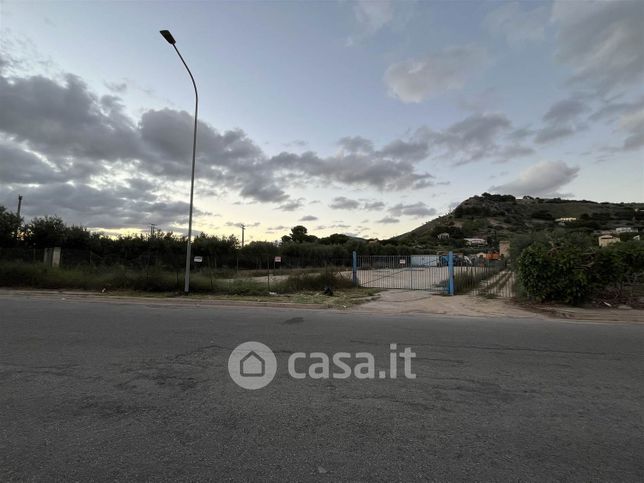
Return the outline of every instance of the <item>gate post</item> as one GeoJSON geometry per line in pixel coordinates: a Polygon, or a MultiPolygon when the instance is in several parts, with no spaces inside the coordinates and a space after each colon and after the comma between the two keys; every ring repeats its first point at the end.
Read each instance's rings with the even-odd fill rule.
{"type": "Polygon", "coordinates": [[[358,286],[357,271],[357,255],[356,251],[352,251],[352,281],[354,286],[358,286]]]}
{"type": "Polygon", "coordinates": [[[454,267],[453,252],[449,250],[448,255],[448,293],[451,297],[455,292],[454,279],[454,267]]]}

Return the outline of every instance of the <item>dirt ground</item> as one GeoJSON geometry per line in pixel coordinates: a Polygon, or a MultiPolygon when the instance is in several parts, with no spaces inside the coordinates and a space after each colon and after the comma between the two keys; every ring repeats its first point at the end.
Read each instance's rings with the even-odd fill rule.
{"type": "Polygon", "coordinates": [[[356,311],[391,314],[420,313],[478,317],[542,318],[562,318],[580,320],[615,322],[627,322],[644,323],[644,310],[599,309],[590,309],[564,306],[520,305],[513,302],[508,299],[496,298],[487,298],[474,295],[443,296],[430,294],[424,291],[402,290],[388,290],[380,293],[377,299],[350,309],[356,311]]]}

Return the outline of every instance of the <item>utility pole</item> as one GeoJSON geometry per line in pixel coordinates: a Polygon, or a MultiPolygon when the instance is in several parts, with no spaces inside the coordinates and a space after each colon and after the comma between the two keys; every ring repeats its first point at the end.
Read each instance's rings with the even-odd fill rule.
{"type": "Polygon", "coordinates": [[[244,239],[245,225],[243,224],[240,225],[242,230],[241,246],[243,249],[244,245],[244,239]]]}
{"type": "Polygon", "coordinates": [[[17,239],[19,238],[21,222],[21,208],[23,196],[22,195],[18,195],[18,199],[17,218],[16,237],[17,239]]]}
{"type": "Polygon", "coordinates": [[[150,224],[150,238],[153,238],[155,233],[155,227],[158,225],[151,223],[150,224]]]}

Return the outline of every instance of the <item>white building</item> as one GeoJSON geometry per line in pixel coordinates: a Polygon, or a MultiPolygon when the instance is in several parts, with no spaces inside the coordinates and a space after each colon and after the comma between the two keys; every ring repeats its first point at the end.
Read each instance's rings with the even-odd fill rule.
{"type": "Polygon", "coordinates": [[[618,227],[615,229],[615,233],[619,233],[617,234],[624,233],[637,233],[637,229],[636,229],[632,227],[618,227]]]}
{"type": "Polygon", "coordinates": [[[598,238],[598,242],[600,247],[605,247],[615,243],[617,243],[621,241],[619,238],[611,235],[603,235],[599,237],[598,238]]]}
{"type": "Polygon", "coordinates": [[[465,238],[464,240],[468,246],[475,246],[486,245],[487,243],[488,242],[484,239],[480,238],[465,238]]]}

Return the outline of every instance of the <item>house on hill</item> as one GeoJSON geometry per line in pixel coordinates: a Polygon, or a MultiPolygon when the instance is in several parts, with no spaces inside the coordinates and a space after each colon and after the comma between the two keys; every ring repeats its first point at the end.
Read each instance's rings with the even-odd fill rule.
{"type": "Polygon", "coordinates": [[[486,240],[482,238],[464,238],[466,245],[471,246],[483,246],[487,244],[486,240]]]}
{"type": "Polygon", "coordinates": [[[632,227],[618,227],[616,228],[615,229],[615,233],[619,234],[626,233],[637,233],[637,229],[636,229],[632,227]]]}
{"type": "Polygon", "coordinates": [[[600,247],[605,247],[615,243],[619,243],[621,241],[620,238],[616,237],[612,235],[603,235],[598,237],[598,242],[600,247]]]}

